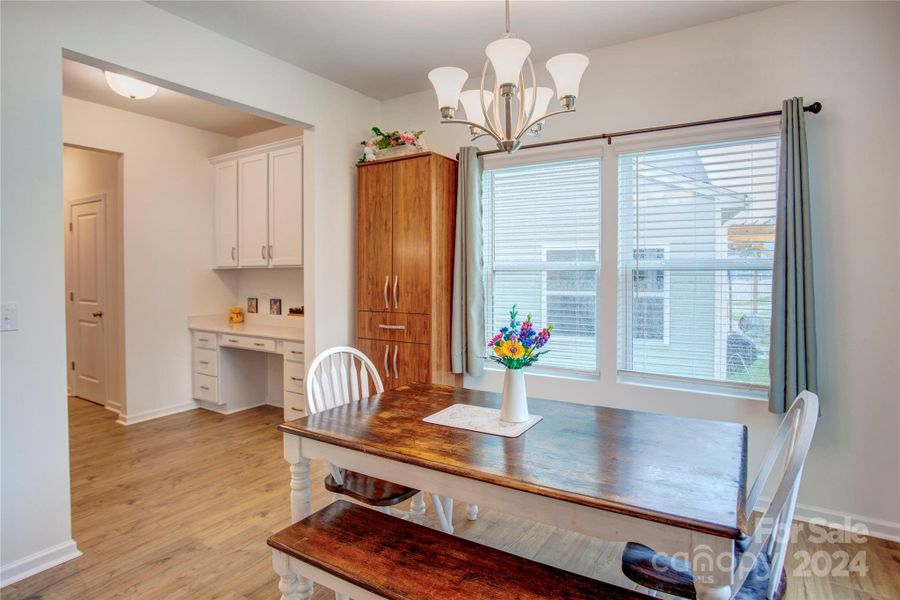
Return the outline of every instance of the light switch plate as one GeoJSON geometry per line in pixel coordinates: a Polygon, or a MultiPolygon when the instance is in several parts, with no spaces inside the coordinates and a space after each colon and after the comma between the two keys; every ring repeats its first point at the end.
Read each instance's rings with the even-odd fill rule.
{"type": "Polygon", "coordinates": [[[18,307],[17,303],[3,303],[0,309],[0,331],[14,331],[18,330],[18,307]]]}

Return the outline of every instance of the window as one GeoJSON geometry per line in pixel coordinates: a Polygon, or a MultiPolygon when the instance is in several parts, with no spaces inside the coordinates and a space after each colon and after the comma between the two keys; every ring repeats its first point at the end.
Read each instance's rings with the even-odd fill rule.
{"type": "Polygon", "coordinates": [[[591,157],[506,167],[486,168],[483,177],[483,214],[485,265],[485,327],[488,338],[507,322],[510,308],[515,303],[522,317],[531,312],[537,324],[554,323],[554,341],[539,366],[597,373],[597,285],[599,264],[600,162],[598,157],[591,157]]]}
{"type": "Polygon", "coordinates": [[[775,205],[778,138],[770,137],[623,154],[618,159],[618,364],[620,372],[724,382],[753,387],[768,387],[768,360],[775,217],[775,205]]]}

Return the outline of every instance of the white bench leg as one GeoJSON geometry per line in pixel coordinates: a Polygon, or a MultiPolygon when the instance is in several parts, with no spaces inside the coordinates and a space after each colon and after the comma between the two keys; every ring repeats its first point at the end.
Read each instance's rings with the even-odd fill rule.
{"type": "Polygon", "coordinates": [[[446,533],[453,534],[452,519],[452,498],[451,501],[451,511],[448,515],[445,511],[445,504],[441,497],[437,494],[431,493],[431,497],[440,528],[446,533]]]}
{"type": "Polygon", "coordinates": [[[279,576],[279,590],[281,593],[281,600],[311,600],[313,595],[313,584],[311,580],[302,578],[289,569],[289,557],[277,550],[273,549],[273,568],[279,576]]]}
{"type": "Polygon", "coordinates": [[[346,594],[339,593],[335,592],[336,600],[350,600],[350,596],[346,594]]]}
{"type": "Polygon", "coordinates": [[[410,510],[413,515],[419,517],[424,515],[426,511],[426,507],[424,499],[424,492],[419,492],[412,498],[410,506],[410,510]]]}

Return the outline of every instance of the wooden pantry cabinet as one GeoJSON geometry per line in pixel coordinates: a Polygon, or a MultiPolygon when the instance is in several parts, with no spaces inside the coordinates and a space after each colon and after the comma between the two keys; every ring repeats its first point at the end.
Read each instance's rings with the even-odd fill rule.
{"type": "Polygon", "coordinates": [[[450,327],[457,170],[456,161],[434,153],[423,153],[358,165],[357,264],[357,345],[375,364],[387,390],[413,381],[461,385],[461,376],[450,373],[450,327]]]}
{"type": "Polygon", "coordinates": [[[302,140],[297,138],[210,158],[214,177],[215,231],[214,268],[258,268],[302,266],[302,254],[303,204],[302,199],[303,167],[302,140]]]}

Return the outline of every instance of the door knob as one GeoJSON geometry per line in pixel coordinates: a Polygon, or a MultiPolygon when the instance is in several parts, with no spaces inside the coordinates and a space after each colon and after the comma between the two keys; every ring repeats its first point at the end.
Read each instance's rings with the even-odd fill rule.
{"type": "Polygon", "coordinates": [[[103,311],[92,312],[92,316],[98,318],[103,316],[103,311]]]}

